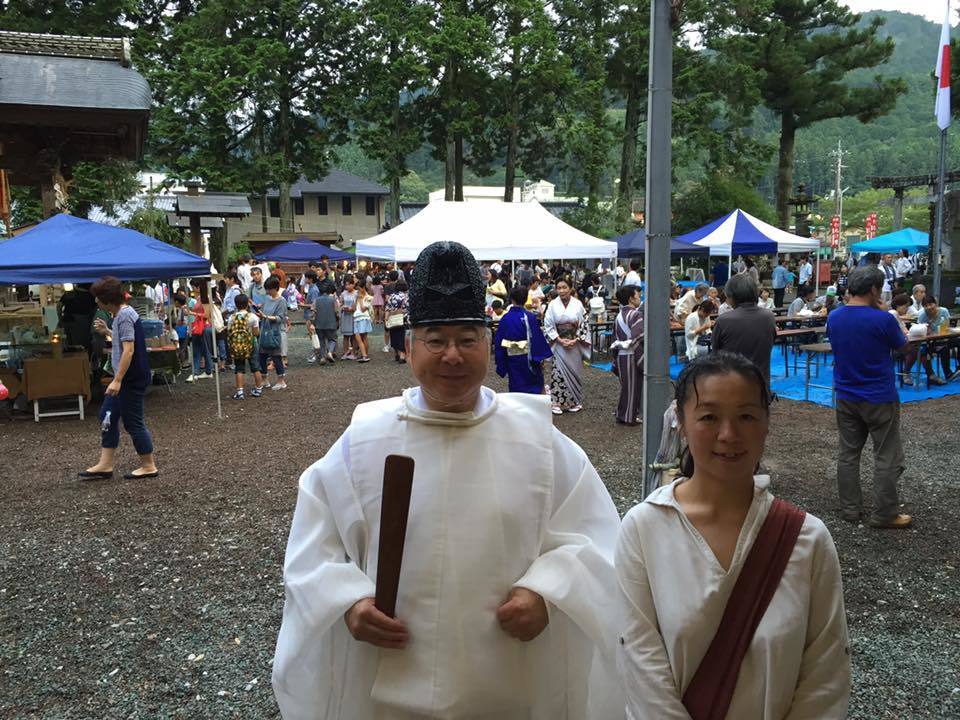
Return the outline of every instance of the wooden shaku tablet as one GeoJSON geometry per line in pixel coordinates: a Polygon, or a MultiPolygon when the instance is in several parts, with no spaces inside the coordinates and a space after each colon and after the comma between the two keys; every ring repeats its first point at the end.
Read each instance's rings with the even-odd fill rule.
{"type": "Polygon", "coordinates": [[[379,553],[377,568],[375,607],[391,618],[395,616],[396,605],[411,495],[415,461],[410,457],[399,455],[388,455],[385,461],[380,524],[379,553]]]}

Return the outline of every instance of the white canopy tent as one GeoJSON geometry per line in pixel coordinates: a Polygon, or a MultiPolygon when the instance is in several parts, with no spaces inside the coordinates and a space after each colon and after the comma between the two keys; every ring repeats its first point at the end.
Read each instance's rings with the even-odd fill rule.
{"type": "Polygon", "coordinates": [[[487,201],[461,202],[435,201],[406,222],[382,234],[356,242],[356,255],[400,262],[414,262],[423,248],[437,241],[456,241],[467,247],[478,260],[569,259],[616,259],[617,243],[595,238],[565,223],[545,209],[537,201],[514,203],[487,201]]]}

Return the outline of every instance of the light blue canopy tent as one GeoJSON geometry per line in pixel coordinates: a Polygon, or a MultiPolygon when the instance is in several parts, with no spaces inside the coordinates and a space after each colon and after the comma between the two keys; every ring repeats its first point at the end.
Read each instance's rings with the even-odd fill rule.
{"type": "Polygon", "coordinates": [[[903,250],[913,253],[927,249],[929,245],[929,235],[912,228],[906,228],[901,230],[876,237],[869,240],[857,243],[850,247],[851,251],[859,253],[896,253],[903,250]]]}

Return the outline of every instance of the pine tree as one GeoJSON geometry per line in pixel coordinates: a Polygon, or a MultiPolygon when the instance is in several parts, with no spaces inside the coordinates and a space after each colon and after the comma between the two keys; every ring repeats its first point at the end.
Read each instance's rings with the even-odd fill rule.
{"type": "Polygon", "coordinates": [[[892,38],[880,39],[877,33],[884,20],[877,16],[865,29],[855,27],[861,17],[835,0],[746,0],[732,4],[717,4],[712,19],[723,31],[708,37],[707,46],[719,53],[718,60],[735,69],[744,83],[754,83],[765,106],[780,116],[779,156],[776,189],[776,209],[781,227],[787,228],[789,220],[788,198],[792,192],[795,139],[798,130],[826,119],[853,116],[865,123],[889,112],[906,88],[899,79],[876,75],[870,84],[853,86],[846,80],[849,71],[876,67],[890,59],[894,49],[892,38]]]}

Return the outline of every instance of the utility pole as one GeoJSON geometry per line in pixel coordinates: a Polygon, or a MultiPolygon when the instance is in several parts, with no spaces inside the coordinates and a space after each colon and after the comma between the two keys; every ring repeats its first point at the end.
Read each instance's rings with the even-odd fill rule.
{"type": "Polygon", "coordinates": [[[661,438],[663,415],[670,400],[669,355],[669,273],[671,230],[671,191],[672,81],[672,53],[671,0],[652,0],[649,51],[648,119],[647,132],[645,276],[644,327],[643,434],[642,475],[643,498],[653,491],[656,475],[653,468],[661,438]]]}
{"type": "Polygon", "coordinates": [[[835,207],[835,213],[841,220],[841,228],[842,226],[842,198],[844,191],[841,187],[842,176],[842,172],[847,166],[843,164],[843,160],[846,155],[849,155],[849,151],[842,150],[842,140],[838,140],[837,149],[830,152],[830,156],[836,159],[835,174],[835,187],[834,191],[835,207]]]}

